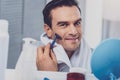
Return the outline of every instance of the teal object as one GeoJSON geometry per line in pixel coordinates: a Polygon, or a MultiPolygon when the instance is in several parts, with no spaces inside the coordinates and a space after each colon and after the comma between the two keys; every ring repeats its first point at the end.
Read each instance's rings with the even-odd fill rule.
{"type": "Polygon", "coordinates": [[[100,80],[115,80],[120,77],[120,40],[118,39],[108,39],[104,41],[98,46],[97,47],[93,52],[93,54],[91,60],[91,68],[94,75],[100,80]]]}
{"type": "Polygon", "coordinates": [[[45,77],[44,80],[51,80],[49,78],[45,77]]]}

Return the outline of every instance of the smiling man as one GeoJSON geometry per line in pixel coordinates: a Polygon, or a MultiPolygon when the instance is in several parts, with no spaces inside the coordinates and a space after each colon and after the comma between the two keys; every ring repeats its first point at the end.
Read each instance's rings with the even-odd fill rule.
{"type": "Polygon", "coordinates": [[[45,34],[44,32],[41,36],[41,41],[46,45],[44,46],[40,46],[37,50],[37,58],[36,62],[38,70],[45,71],[60,71],[67,72],[71,69],[69,68],[78,67],[85,69],[89,72],[91,72],[90,64],[91,52],[90,48],[89,47],[86,43],[84,38],[82,34],[82,26],[81,11],[76,1],[74,0],[52,0],[52,1],[48,3],[45,7],[43,11],[44,21],[44,26],[45,34]],[[55,36],[55,34],[58,34],[61,38],[62,39],[57,39],[54,47],[52,48],[54,49],[50,49],[51,42],[54,40],[55,36]]]}

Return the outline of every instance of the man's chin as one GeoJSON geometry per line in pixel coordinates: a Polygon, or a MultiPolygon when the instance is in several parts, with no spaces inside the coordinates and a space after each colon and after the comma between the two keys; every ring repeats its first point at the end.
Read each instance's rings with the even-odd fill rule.
{"type": "Polygon", "coordinates": [[[72,52],[76,51],[78,47],[70,47],[65,50],[68,51],[72,52]]]}

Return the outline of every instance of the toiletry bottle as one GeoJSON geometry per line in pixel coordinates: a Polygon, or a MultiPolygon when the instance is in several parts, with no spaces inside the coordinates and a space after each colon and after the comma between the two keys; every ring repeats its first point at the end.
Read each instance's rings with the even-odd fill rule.
{"type": "Polygon", "coordinates": [[[67,80],[85,80],[85,78],[84,74],[76,72],[70,72],[72,73],[68,73],[67,76],[67,80]]]}
{"type": "Polygon", "coordinates": [[[77,67],[74,67],[69,70],[71,71],[67,73],[67,80],[87,80],[85,79],[86,75],[85,77],[86,73],[86,69],[81,68],[77,67]]]}
{"type": "Polygon", "coordinates": [[[5,80],[5,69],[7,68],[7,64],[8,52],[9,40],[8,27],[8,21],[4,20],[0,20],[0,80],[5,80]]]}
{"type": "Polygon", "coordinates": [[[37,41],[31,38],[24,38],[23,41],[23,45],[22,50],[20,56],[16,65],[17,75],[19,78],[19,80],[34,80],[35,78],[36,70],[37,72],[36,65],[36,51],[37,47],[31,44],[34,42],[35,42],[37,41]]]}

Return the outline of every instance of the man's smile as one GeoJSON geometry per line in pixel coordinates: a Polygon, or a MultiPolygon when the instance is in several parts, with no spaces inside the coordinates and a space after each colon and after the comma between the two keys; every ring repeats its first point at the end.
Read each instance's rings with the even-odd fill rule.
{"type": "Polygon", "coordinates": [[[69,38],[65,38],[65,40],[72,42],[78,42],[79,41],[79,37],[67,37],[69,38]]]}

